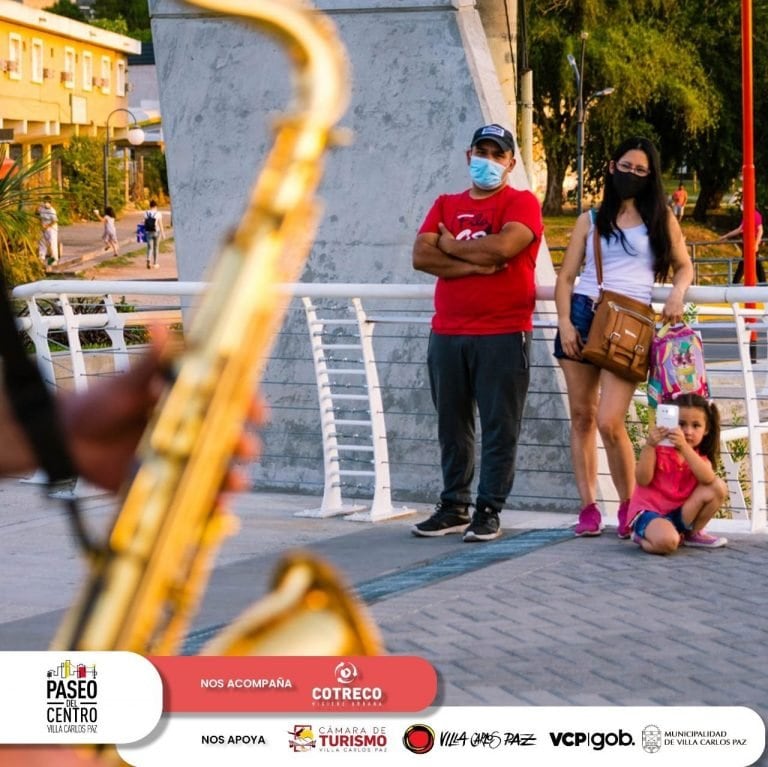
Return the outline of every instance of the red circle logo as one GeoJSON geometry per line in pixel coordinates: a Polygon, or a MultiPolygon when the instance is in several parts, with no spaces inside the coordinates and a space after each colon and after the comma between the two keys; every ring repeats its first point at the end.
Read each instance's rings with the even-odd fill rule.
{"type": "Polygon", "coordinates": [[[431,727],[424,724],[416,724],[408,727],[403,736],[403,744],[406,749],[416,754],[424,754],[429,752],[433,748],[435,741],[435,734],[431,727]]]}

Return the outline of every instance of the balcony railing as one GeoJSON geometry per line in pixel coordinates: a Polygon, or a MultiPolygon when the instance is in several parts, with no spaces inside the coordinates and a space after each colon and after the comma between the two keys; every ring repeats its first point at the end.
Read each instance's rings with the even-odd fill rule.
{"type": "MultiPolygon", "coordinates": [[[[299,284],[283,286],[294,297],[262,382],[262,393],[269,405],[272,419],[262,432],[263,455],[252,471],[258,489],[302,493],[320,499],[314,503],[308,498],[307,516],[349,515],[354,519],[377,521],[410,511],[392,500],[432,502],[439,490],[435,419],[426,378],[426,349],[432,305],[432,285],[299,284]]],[[[142,347],[129,344],[130,328],[161,322],[177,325],[205,287],[205,283],[104,281],[42,281],[16,288],[13,295],[27,306],[19,322],[29,337],[49,386],[82,389],[94,378],[125,369],[142,347]]],[[[722,449],[731,498],[722,518],[711,524],[729,531],[754,532],[766,529],[765,435],[768,430],[768,369],[764,339],[766,327],[762,309],[747,309],[744,302],[768,302],[768,288],[693,287],[686,297],[698,307],[698,327],[704,336],[709,380],[723,420],[722,449]]],[[[569,428],[563,380],[550,351],[555,325],[552,286],[538,287],[531,384],[518,458],[517,476],[509,506],[574,513],[579,503],[573,486],[568,449],[569,428]]],[[[604,454],[600,455],[600,489],[605,506],[616,508],[604,454]]],[[[628,415],[630,433],[641,439],[643,393],[638,391],[636,411],[628,415]]],[[[669,288],[656,287],[653,301],[663,302],[669,288]]]]}

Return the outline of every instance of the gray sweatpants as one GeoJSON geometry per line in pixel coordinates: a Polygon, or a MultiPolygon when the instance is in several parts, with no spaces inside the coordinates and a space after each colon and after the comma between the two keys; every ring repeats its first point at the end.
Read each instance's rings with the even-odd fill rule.
{"type": "Polygon", "coordinates": [[[442,335],[432,332],[428,348],[428,365],[432,397],[437,411],[443,485],[441,500],[444,504],[468,504],[472,502],[471,487],[475,471],[476,405],[482,432],[479,481],[476,501],[498,510],[502,508],[513,485],[517,445],[530,378],[529,356],[530,334],[524,332],[496,335],[442,335]]]}

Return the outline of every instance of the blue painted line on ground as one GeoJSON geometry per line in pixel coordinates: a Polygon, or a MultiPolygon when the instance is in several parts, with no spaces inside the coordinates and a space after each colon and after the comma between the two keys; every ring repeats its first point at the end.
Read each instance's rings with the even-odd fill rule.
{"type": "MultiPolygon", "coordinates": [[[[370,604],[443,580],[456,577],[491,565],[501,561],[521,556],[550,545],[573,539],[573,530],[560,528],[526,531],[517,535],[509,535],[491,543],[472,543],[462,547],[458,552],[424,564],[419,565],[355,585],[354,590],[363,601],[370,604]]],[[[216,635],[227,624],[221,624],[197,630],[188,635],[180,654],[189,655],[198,653],[202,646],[216,635]]]]}
{"type": "Polygon", "coordinates": [[[572,530],[555,529],[529,531],[513,536],[507,536],[491,544],[473,543],[465,545],[461,551],[432,562],[373,579],[356,585],[355,590],[362,600],[369,604],[445,579],[454,577],[483,568],[501,561],[521,556],[549,545],[574,538],[572,530]]]}

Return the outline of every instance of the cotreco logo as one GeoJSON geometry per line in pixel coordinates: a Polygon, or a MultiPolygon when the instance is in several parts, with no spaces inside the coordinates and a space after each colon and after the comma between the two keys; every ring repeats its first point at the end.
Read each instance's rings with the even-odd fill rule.
{"type": "Polygon", "coordinates": [[[355,682],[359,675],[356,667],[353,663],[346,661],[342,661],[335,667],[335,676],[337,683],[345,685],[351,684],[355,682]]]}
{"type": "Polygon", "coordinates": [[[311,692],[311,696],[314,706],[337,707],[341,708],[348,707],[374,707],[381,706],[384,696],[382,688],[355,684],[362,678],[355,664],[348,661],[342,661],[335,666],[334,673],[334,678],[338,686],[314,687],[311,692]]]}

